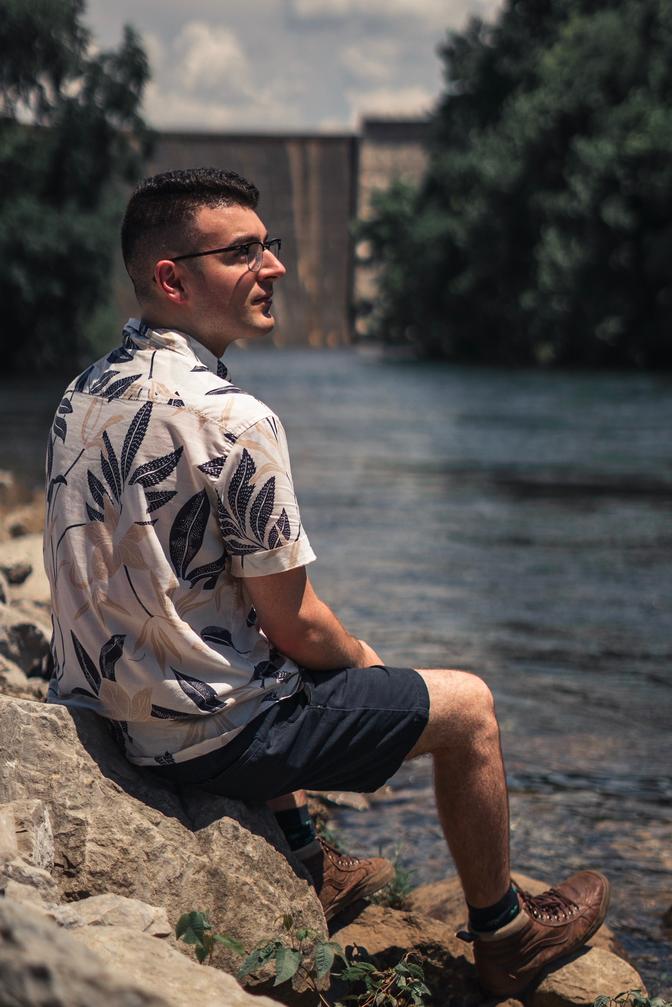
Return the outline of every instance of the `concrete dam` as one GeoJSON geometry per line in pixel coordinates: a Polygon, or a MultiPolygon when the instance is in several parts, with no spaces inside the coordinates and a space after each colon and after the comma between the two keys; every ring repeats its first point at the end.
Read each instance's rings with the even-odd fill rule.
{"type": "MultiPolygon", "coordinates": [[[[365,119],[359,134],[266,134],[158,133],[151,159],[146,166],[147,174],[178,168],[213,166],[235,170],[256,184],[261,194],[259,212],[272,237],[282,237],[282,258],[288,273],[276,287],[274,301],[277,324],[272,337],[276,345],[344,346],[354,341],[354,302],[361,297],[375,295],[375,278],[367,268],[356,266],[352,233],[353,220],[368,214],[372,191],[386,187],[395,178],[419,180],[425,167],[429,122],[421,120],[365,119]]],[[[131,286],[121,265],[117,299],[120,319],[136,312],[131,286]]]]}

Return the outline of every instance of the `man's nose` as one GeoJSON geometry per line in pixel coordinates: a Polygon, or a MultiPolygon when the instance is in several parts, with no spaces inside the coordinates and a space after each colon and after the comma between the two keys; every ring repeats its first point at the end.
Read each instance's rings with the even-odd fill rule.
{"type": "Polygon", "coordinates": [[[278,257],[277,257],[268,249],[264,249],[261,266],[259,272],[264,274],[265,276],[279,278],[286,274],[286,268],[278,257]]]}

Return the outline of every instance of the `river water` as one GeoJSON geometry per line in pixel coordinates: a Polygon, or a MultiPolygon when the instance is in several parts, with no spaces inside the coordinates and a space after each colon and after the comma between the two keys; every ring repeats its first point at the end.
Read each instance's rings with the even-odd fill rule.
{"type": "MultiPolygon", "coordinates": [[[[459,368],[441,364],[386,362],[349,351],[243,351],[233,347],[229,359],[234,380],[276,409],[286,426],[303,521],[319,560],[310,568],[314,584],[352,632],[368,640],[389,664],[463,668],[482,674],[496,694],[511,793],[513,863],[517,869],[550,881],[590,864],[607,872],[614,889],[610,922],[653,993],[672,992],[672,935],[661,928],[661,916],[672,904],[672,377],[630,374],[582,374],[459,368]]],[[[369,812],[338,811],[337,824],[353,851],[393,853],[402,844],[400,858],[420,884],[453,873],[433,811],[430,761],[422,759],[403,767],[369,812]]],[[[0,467],[19,469],[27,480],[39,477],[44,435],[59,390],[2,383],[0,467]]]]}

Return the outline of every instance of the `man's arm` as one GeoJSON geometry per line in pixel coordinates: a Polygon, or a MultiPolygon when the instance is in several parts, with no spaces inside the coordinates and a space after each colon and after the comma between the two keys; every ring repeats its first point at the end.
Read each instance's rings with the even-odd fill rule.
{"type": "Polygon", "coordinates": [[[346,667],[365,667],[383,663],[379,656],[364,642],[350,635],[327,605],[319,599],[312,587],[304,566],[290,570],[265,576],[244,578],[244,587],[257,613],[259,622],[266,635],[280,651],[300,665],[315,671],[333,670],[346,667]]]}

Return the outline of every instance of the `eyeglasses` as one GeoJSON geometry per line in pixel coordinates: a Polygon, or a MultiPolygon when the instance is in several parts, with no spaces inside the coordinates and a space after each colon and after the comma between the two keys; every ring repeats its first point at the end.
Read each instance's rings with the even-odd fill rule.
{"type": "Polygon", "coordinates": [[[187,259],[228,252],[237,252],[246,262],[248,270],[257,272],[261,267],[265,250],[270,251],[274,257],[279,259],[281,248],[281,238],[276,238],[268,241],[253,241],[205,251],[186,254],[172,257],[173,262],[187,259]]]}

